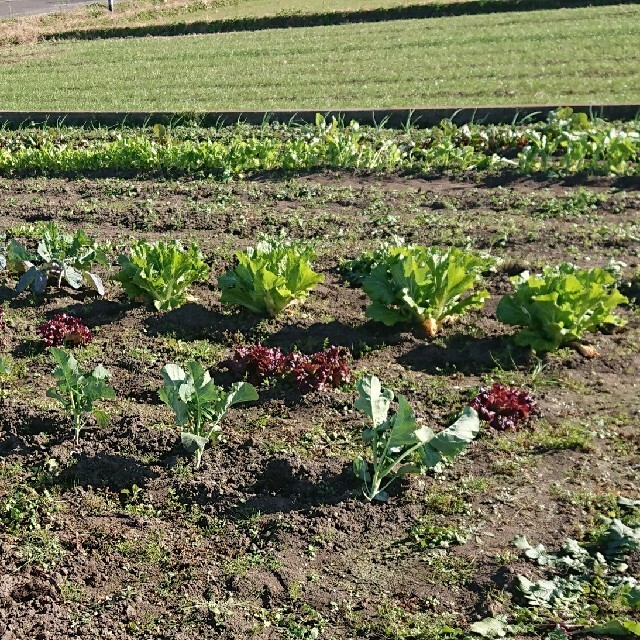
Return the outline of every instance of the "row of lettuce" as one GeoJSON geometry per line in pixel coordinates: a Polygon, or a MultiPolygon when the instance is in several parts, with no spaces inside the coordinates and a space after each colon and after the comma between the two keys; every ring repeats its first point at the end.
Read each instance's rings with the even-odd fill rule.
{"type": "MultiPolygon", "coordinates": [[[[342,264],[349,280],[361,286],[370,299],[365,316],[388,326],[399,324],[417,325],[431,338],[469,311],[481,309],[490,296],[483,284],[484,277],[496,268],[497,259],[487,254],[451,247],[387,244],[342,264]]],[[[616,289],[617,277],[615,269],[597,268],[582,269],[570,263],[545,267],[539,275],[525,272],[511,278],[515,291],[502,297],[497,307],[497,319],[506,324],[521,327],[515,338],[516,344],[542,351],[551,351],[570,344],[586,349],[581,343],[587,333],[605,326],[621,326],[625,321],[614,313],[616,307],[629,301],[616,289]]],[[[218,279],[222,305],[245,308],[255,314],[274,317],[306,299],[315,286],[324,281],[324,275],[313,270],[315,251],[308,243],[281,236],[262,236],[256,245],[235,253],[237,263],[218,279]]],[[[110,263],[105,251],[81,229],[70,235],[51,222],[43,225],[40,239],[33,251],[12,237],[0,257],[0,266],[18,275],[17,293],[29,290],[36,295],[44,294],[48,287],[65,284],[74,289],[90,288],[100,295],[106,294],[101,276],[91,271],[96,263],[108,267],[110,263]]],[[[179,307],[189,300],[189,286],[198,281],[206,281],[210,270],[197,244],[185,248],[176,240],[170,242],[138,240],[118,260],[121,269],[111,278],[119,282],[130,299],[150,301],[158,310],[168,311],[179,307]]]]}
{"type": "Polygon", "coordinates": [[[233,178],[264,171],[292,172],[325,168],[376,171],[395,171],[424,172],[505,169],[527,175],[542,173],[572,174],[582,172],[599,175],[637,175],[640,171],[640,121],[610,122],[561,108],[549,116],[548,121],[523,125],[456,125],[447,120],[429,129],[407,128],[403,131],[359,126],[354,120],[346,126],[334,118],[329,122],[319,114],[314,125],[265,125],[261,127],[238,126],[221,129],[168,129],[162,125],[147,129],[27,129],[16,131],[0,130],[0,175],[73,175],[110,172],[158,173],[168,175],[210,175],[223,178],[233,178]]]}
{"type": "MultiPolygon", "coordinates": [[[[227,390],[215,384],[209,371],[199,361],[164,365],[158,396],[172,411],[184,448],[194,456],[196,469],[201,466],[205,448],[223,437],[222,420],[232,406],[259,400],[259,387],[284,378],[303,392],[345,386],[357,378],[354,408],[366,416],[362,452],[353,459],[353,471],[367,501],[387,501],[391,485],[405,476],[437,470],[454,459],[479,435],[482,421],[499,430],[514,430],[538,412],[535,399],[529,392],[497,383],[481,389],[450,426],[436,432],[417,418],[407,399],[386,386],[374,375],[352,375],[349,351],[342,347],[330,347],[316,354],[282,353],[279,348],[259,345],[237,346],[229,359],[218,364],[217,370],[227,369],[237,380],[227,390]]],[[[494,257],[457,249],[400,245],[384,245],[343,265],[351,282],[362,287],[372,299],[367,316],[390,325],[401,323],[417,324],[431,336],[469,310],[481,308],[488,296],[481,280],[497,266],[494,257]]],[[[554,554],[520,536],[515,543],[528,559],[553,570],[552,578],[533,581],[519,575],[517,584],[522,598],[533,611],[564,611],[583,605],[579,597],[587,593],[613,600],[619,617],[598,626],[582,625],[580,632],[610,635],[639,635],[638,623],[621,617],[640,606],[640,584],[626,573],[625,555],[640,549],[640,530],[635,519],[612,520],[591,547],[569,540],[554,554]]],[[[585,332],[622,322],[612,310],[627,300],[616,290],[616,273],[605,269],[580,269],[565,262],[535,275],[525,273],[512,279],[516,290],[498,304],[498,316],[506,322],[524,327],[515,340],[545,351],[581,339],[585,332]]],[[[257,245],[236,254],[237,264],[219,279],[223,302],[271,317],[304,300],[323,278],[313,270],[314,253],[309,246],[279,237],[262,239],[257,245]]],[[[110,374],[102,365],[84,371],[69,346],[91,342],[91,330],[70,314],[59,314],[36,329],[55,362],[54,384],[46,393],[65,409],[78,443],[82,431],[94,421],[103,426],[110,419],[101,402],[116,399],[116,390],[109,385],[110,374]]],[[[12,239],[1,257],[2,265],[19,274],[18,290],[31,289],[36,297],[52,286],[88,287],[104,295],[102,279],[90,270],[95,263],[110,264],[106,253],[81,230],[71,236],[52,223],[45,225],[33,251],[12,239]]],[[[159,310],[170,310],[187,302],[189,285],[208,277],[209,270],[197,245],[184,249],[179,243],[137,242],[118,260],[122,269],[115,276],[132,299],[149,301],[159,310]]],[[[509,627],[503,618],[487,618],[471,626],[471,631],[483,637],[502,637],[509,627]]],[[[560,622],[548,639],[568,640],[571,632],[560,622]]],[[[7,362],[0,358],[0,389],[7,362]]],[[[635,509],[640,503],[628,500],[620,505],[635,509]]],[[[0,307],[0,326],[5,311],[0,307]]]]}
{"type": "MultiPolygon", "coordinates": [[[[481,309],[489,295],[482,280],[496,265],[495,257],[454,248],[386,244],[343,265],[352,283],[360,284],[371,300],[366,316],[390,326],[398,324],[416,325],[430,337],[472,309],[481,309]]],[[[231,405],[259,398],[254,384],[282,377],[302,391],[338,387],[350,381],[348,349],[334,346],[315,354],[288,353],[259,345],[237,346],[231,359],[220,364],[239,380],[226,392],[212,382],[209,372],[196,362],[166,365],[162,371],[164,384],[159,397],[173,409],[186,449],[194,453],[198,467],[206,444],[220,436],[219,422],[231,405]]],[[[372,448],[372,466],[361,457],[354,462],[354,470],[363,483],[368,499],[384,499],[386,483],[406,473],[418,473],[456,455],[478,433],[479,421],[476,411],[496,429],[511,429],[530,415],[534,402],[525,392],[499,386],[483,392],[454,425],[436,435],[427,427],[419,426],[407,402],[399,396],[397,414],[388,416],[394,393],[373,376],[360,379],[358,407],[374,422],[362,437],[372,448]]],[[[541,274],[523,273],[513,278],[514,292],[500,299],[496,317],[507,324],[521,327],[515,343],[545,352],[566,345],[575,345],[586,355],[596,355],[581,342],[587,332],[624,322],[612,311],[627,300],[616,288],[616,275],[602,268],[583,269],[567,263],[545,268],[541,274]]],[[[236,264],[218,279],[222,303],[272,317],[303,301],[324,277],[313,270],[314,251],[309,245],[282,237],[263,237],[255,246],[236,253],[236,264]]],[[[13,238],[8,242],[0,264],[18,275],[18,293],[30,289],[36,297],[52,286],[87,287],[102,295],[106,292],[101,277],[90,270],[95,263],[110,264],[106,254],[82,229],[68,234],[53,223],[46,223],[33,251],[13,238]]],[[[133,301],[147,300],[159,310],[173,310],[189,300],[188,287],[207,278],[210,269],[196,244],[184,249],[179,242],[139,241],[117,259],[122,269],[112,277],[133,301]]],[[[48,391],[72,416],[76,442],[89,413],[99,422],[107,418],[92,406],[95,401],[115,398],[115,392],[107,383],[108,373],[101,364],[91,372],[81,370],[73,354],[59,347],[90,342],[91,331],[76,317],[59,313],[36,330],[58,364],[54,374],[58,386],[48,391]]]]}

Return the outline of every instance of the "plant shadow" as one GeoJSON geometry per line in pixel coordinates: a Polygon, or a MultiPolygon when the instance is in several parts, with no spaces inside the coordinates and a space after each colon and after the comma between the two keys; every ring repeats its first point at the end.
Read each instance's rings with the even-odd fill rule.
{"type": "MultiPolygon", "coordinates": [[[[121,320],[125,315],[127,311],[133,308],[133,303],[123,303],[116,301],[108,300],[101,298],[96,298],[87,303],[78,302],[68,305],[64,310],[65,312],[76,316],[85,322],[91,328],[109,324],[121,320]]],[[[61,312],[57,310],[47,314],[47,319],[61,312]]]]}
{"type": "Polygon", "coordinates": [[[231,333],[240,332],[250,335],[264,318],[247,312],[240,312],[227,315],[210,310],[197,303],[189,303],[171,311],[153,316],[146,321],[147,334],[154,336],[171,334],[180,339],[188,340],[205,339],[217,341],[224,341],[231,333]]]}
{"type": "Polygon", "coordinates": [[[477,338],[464,334],[456,334],[445,338],[445,345],[430,343],[420,345],[398,359],[399,363],[409,368],[433,375],[443,374],[451,374],[460,372],[466,375],[478,375],[489,372],[497,368],[512,370],[531,363],[531,350],[515,346],[507,336],[477,338]]]}
{"type": "Polygon", "coordinates": [[[62,472],[58,478],[59,482],[66,485],[98,488],[109,488],[117,492],[134,484],[142,488],[149,480],[159,476],[150,467],[131,457],[127,456],[100,453],[95,455],[90,455],[83,453],[77,459],[76,464],[62,472]]]}
{"type": "Polygon", "coordinates": [[[339,504],[353,495],[357,490],[357,482],[353,474],[350,462],[340,462],[340,468],[317,471],[296,456],[278,456],[268,460],[252,485],[248,489],[253,495],[243,502],[242,511],[269,513],[286,513],[291,511],[307,509],[323,505],[332,505],[339,504]]]}
{"type": "Polygon", "coordinates": [[[354,357],[358,357],[364,352],[400,342],[398,329],[390,328],[376,322],[368,321],[361,325],[353,326],[335,320],[327,323],[318,322],[308,326],[293,324],[283,326],[269,337],[269,346],[276,346],[285,351],[290,351],[295,348],[304,353],[311,353],[323,350],[330,345],[348,347],[354,357]]]}

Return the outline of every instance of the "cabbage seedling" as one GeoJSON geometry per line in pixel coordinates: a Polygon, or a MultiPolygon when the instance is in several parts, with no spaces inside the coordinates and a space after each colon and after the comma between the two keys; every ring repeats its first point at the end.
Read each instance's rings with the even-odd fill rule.
{"type": "Polygon", "coordinates": [[[388,495],[385,490],[394,480],[408,474],[421,474],[457,456],[477,435],[480,425],[478,415],[472,407],[466,407],[458,420],[451,426],[436,434],[429,427],[418,425],[412,410],[405,398],[398,394],[398,411],[392,416],[387,415],[395,395],[391,389],[383,388],[379,379],[374,376],[368,376],[359,381],[357,386],[360,396],[356,401],[355,407],[366,414],[373,421],[373,427],[365,429],[361,438],[371,446],[372,464],[368,463],[360,455],[353,462],[354,473],[364,484],[363,493],[368,500],[387,501],[388,495]]]}
{"type": "Polygon", "coordinates": [[[209,441],[216,442],[222,433],[219,423],[232,405],[259,399],[254,385],[244,382],[234,383],[228,393],[221,388],[215,385],[209,374],[199,363],[192,361],[186,364],[186,371],[176,364],[167,364],[162,370],[164,385],[158,392],[160,399],[174,411],[177,425],[182,427],[181,442],[187,451],[194,454],[197,469],[200,467],[203,451],[209,441]]]}
{"type": "Polygon", "coordinates": [[[78,444],[81,429],[85,426],[85,415],[91,412],[101,426],[109,420],[106,413],[93,409],[93,403],[98,400],[105,399],[115,399],[115,390],[105,383],[110,374],[102,365],[98,365],[91,373],[81,371],[76,360],[73,355],[60,348],[52,347],[49,351],[59,366],[53,371],[53,376],[57,381],[57,388],[51,388],[47,390],[47,396],[56,399],[72,417],[75,439],[78,444]]]}

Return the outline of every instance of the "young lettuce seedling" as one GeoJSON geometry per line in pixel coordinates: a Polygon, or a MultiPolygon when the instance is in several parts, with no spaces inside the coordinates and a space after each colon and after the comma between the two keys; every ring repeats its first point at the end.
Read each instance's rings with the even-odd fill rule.
{"type": "Polygon", "coordinates": [[[167,364],[162,370],[164,385],[159,391],[159,397],[174,411],[177,425],[183,428],[181,435],[181,441],[186,450],[195,456],[196,468],[200,467],[203,451],[209,441],[216,442],[220,436],[221,430],[219,423],[232,405],[258,399],[257,391],[251,384],[243,382],[233,384],[229,393],[215,385],[209,374],[199,363],[192,361],[186,364],[186,371],[176,364],[167,364]]]}
{"type": "Polygon", "coordinates": [[[470,309],[481,309],[489,295],[487,290],[478,288],[484,271],[489,270],[496,261],[492,258],[453,247],[445,249],[434,247],[413,246],[392,248],[380,255],[379,261],[363,281],[363,290],[372,300],[365,313],[367,317],[390,326],[402,322],[420,324],[431,338],[435,336],[445,323],[450,323],[470,309]]]}
{"type": "Polygon", "coordinates": [[[53,376],[57,381],[57,388],[48,389],[46,395],[57,400],[72,417],[75,437],[75,442],[79,443],[80,430],[85,426],[85,415],[92,412],[100,426],[108,422],[108,417],[106,413],[93,409],[93,403],[98,400],[105,399],[115,399],[115,390],[105,383],[110,374],[102,365],[98,365],[91,373],[81,371],[76,360],[73,355],[60,348],[52,347],[49,351],[59,366],[53,371],[53,376]]]}
{"type": "Polygon", "coordinates": [[[288,241],[280,236],[275,238],[264,238],[255,246],[236,253],[237,265],[217,280],[222,291],[221,302],[225,304],[242,306],[257,314],[264,314],[274,317],[291,305],[305,300],[315,285],[324,281],[324,276],[313,271],[311,267],[315,254],[312,248],[288,241]]]}
{"type": "Polygon", "coordinates": [[[373,427],[365,430],[362,436],[364,441],[370,444],[372,453],[372,465],[359,456],[353,461],[354,474],[363,481],[365,497],[369,500],[387,501],[388,495],[385,490],[394,480],[408,474],[422,474],[427,470],[452,459],[460,453],[477,435],[480,425],[476,411],[467,406],[458,420],[448,428],[436,434],[427,426],[418,426],[413,411],[403,396],[398,394],[398,410],[395,415],[388,415],[395,394],[391,389],[383,388],[379,379],[374,376],[368,376],[359,381],[357,388],[360,394],[354,406],[372,419],[373,427]]]}

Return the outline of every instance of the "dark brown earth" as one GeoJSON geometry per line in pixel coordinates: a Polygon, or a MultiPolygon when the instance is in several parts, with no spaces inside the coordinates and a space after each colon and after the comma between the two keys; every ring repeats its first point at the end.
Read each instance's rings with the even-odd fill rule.
{"type": "MultiPolygon", "coordinates": [[[[15,376],[8,381],[0,414],[0,505],[19,492],[25,518],[17,528],[0,525],[0,639],[121,638],[449,638],[483,617],[514,612],[516,575],[540,576],[540,569],[520,559],[511,541],[518,533],[553,550],[567,537],[581,539],[615,508],[615,496],[640,499],[640,419],[637,400],[640,368],[640,319],[636,306],[621,308],[626,327],[590,337],[602,356],[591,361],[568,349],[539,357],[510,343],[511,331],[494,318],[499,296],[510,291],[509,275],[566,260],[585,266],[604,265],[611,259],[625,263],[623,283],[638,269],[640,241],[640,185],[599,179],[574,185],[520,180],[497,186],[456,180],[319,174],[288,180],[257,180],[231,184],[182,181],[0,179],[1,229],[24,240],[28,223],[52,219],[71,230],[81,227],[109,244],[112,260],[134,238],[175,238],[199,243],[212,266],[211,280],[192,289],[197,300],[167,314],[127,301],[117,283],[108,282],[105,299],[60,290],[40,301],[12,292],[16,281],[5,275],[0,291],[6,323],[0,346],[13,357],[15,376]],[[487,430],[445,473],[398,482],[387,504],[367,504],[351,471],[351,459],[364,450],[359,436],[366,422],[353,408],[355,388],[303,395],[281,384],[262,390],[259,402],[230,412],[223,425],[224,441],[207,450],[197,472],[181,448],[170,411],[156,398],[163,364],[195,358],[213,370],[217,381],[229,384],[229,374],[216,368],[236,344],[259,341],[288,350],[316,351],[328,343],[348,346],[354,354],[353,371],[372,373],[406,396],[418,415],[436,428],[447,426],[482,384],[497,380],[532,388],[539,401],[539,414],[524,431],[504,435],[487,430]],[[364,319],[367,296],[342,280],[338,262],[375,247],[393,233],[413,243],[465,246],[488,250],[505,260],[487,282],[492,298],[483,311],[469,315],[431,342],[407,329],[387,328],[364,319]],[[300,308],[273,321],[221,307],[215,281],[232,263],[233,252],[283,228],[292,236],[315,241],[325,280],[300,308]],[[52,361],[35,340],[35,326],[61,309],[79,315],[95,332],[95,342],[76,353],[85,368],[101,362],[110,370],[118,401],[103,405],[112,416],[108,428],[89,427],[75,446],[68,420],[44,393],[52,384],[52,361]],[[426,550],[412,541],[409,529],[420,521],[464,531],[466,544],[426,550]]],[[[637,280],[625,289],[628,296],[639,296],[637,280]]],[[[629,559],[631,571],[638,575],[637,555],[629,559]]]]}

